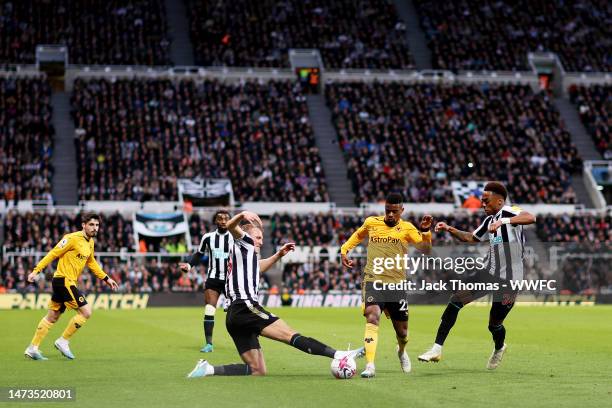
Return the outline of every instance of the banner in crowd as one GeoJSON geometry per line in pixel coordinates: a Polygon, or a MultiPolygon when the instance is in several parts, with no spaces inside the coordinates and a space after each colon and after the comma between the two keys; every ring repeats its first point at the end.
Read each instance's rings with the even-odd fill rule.
{"type": "Polygon", "coordinates": [[[174,236],[184,234],[188,231],[188,224],[183,213],[137,213],[134,218],[134,229],[138,236],[157,237],[163,237],[174,236]]]}
{"type": "MultiPolygon", "coordinates": [[[[86,298],[88,303],[96,310],[131,309],[144,309],[148,307],[173,307],[182,306],[203,307],[203,295],[197,291],[186,293],[150,293],[119,294],[113,293],[89,294],[86,298]]],[[[361,296],[360,292],[348,293],[309,294],[295,295],[261,294],[259,298],[260,304],[267,308],[272,308],[285,306],[299,308],[350,307],[356,308],[361,306],[361,296]]],[[[612,295],[551,295],[541,296],[523,295],[517,299],[517,305],[544,306],[592,306],[596,304],[612,304],[612,295]]],[[[15,309],[47,309],[51,294],[44,293],[30,293],[24,294],[16,293],[14,294],[0,294],[0,310],[15,309]]],[[[448,301],[447,297],[432,298],[428,296],[412,295],[407,299],[409,305],[426,304],[445,305],[448,301]]],[[[490,304],[486,297],[473,304],[477,306],[490,304]]],[[[225,299],[221,295],[218,305],[219,309],[224,306],[225,299]]]]}
{"type": "Polygon", "coordinates": [[[455,204],[460,208],[468,198],[473,195],[477,197],[481,197],[485,186],[487,182],[481,181],[452,181],[451,184],[452,189],[455,200],[455,204]]]}
{"type": "Polygon", "coordinates": [[[227,179],[178,179],[178,188],[179,198],[181,202],[190,202],[194,207],[211,206],[228,206],[233,205],[233,191],[231,181],[227,179]]]}

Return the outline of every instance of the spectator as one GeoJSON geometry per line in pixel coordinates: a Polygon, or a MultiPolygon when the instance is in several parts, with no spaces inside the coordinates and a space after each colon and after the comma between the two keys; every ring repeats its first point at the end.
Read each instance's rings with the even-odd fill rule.
{"type": "Polygon", "coordinates": [[[51,89],[48,83],[42,79],[36,78],[10,78],[0,78],[0,197],[4,199],[7,205],[12,204],[17,205],[18,200],[45,200],[50,195],[53,170],[51,159],[53,152],[54,129],[51,123],[52,110],[50,102],[51,89]]]}
{"type": "Polygon", "coordinates": [[[216,81],[183,81],[175,83],[168,80],[77,80],[73,97],[74,119],[79,132],[77,142],[77,161],[79,165],[79,197],[85,200],[177,200],[177,178],[230,178],[236,201],[329,201],[322,165],[309,120],[307,106],[299,84],[287,81],[262,83],[252,82],[226,84],[216,81]]]}
{"type": "Polygon", "coordinates": [[[189,0],[191,38],[193,43],[197,61],[199,65],[229,66],[289,67],[288,52],[289,48],[319,48],[324,63],[327,68],[345,68],[410,69],[415,67],[409,52],[406,37],[406,28],[399,18],[392,3],[384,0],[336,0],[332,2],[320,0],[299,1],[295,0],[262,0],[255,2],[248,0],[239,0],[215,2],[203,0],[189,0]]]}
{"type": "Polygon", "coordinates": [[[35,62],[35,47],[40,44],[62,44],[68,47],[69,62],[73,64],[154,65],[170,65],[169,52],[170,41],[167,34],[166,13],[163,0],[58,0],[48,1],[26,0],[9,1],[3,0],[0,4],[0,62],[11,63],[31,64],[35,62]]]}
{"type": "Polygon", "coordinates": [[[330,83],[326,86],[326,96],[346,161],[357,203],[382,201],[389,192],[400,192],[411,202],[453,202],[453,197],[450,182],[454,180],[503,180],[509,188],[510,198],[517,203],[575,203],[575,195],[571,187],[571,174],[580,171],[582,166],[576,148],[546,93],[534,93],[528,85],[493,85],[486,83],[476,85],[454,84],[450,85],[391,83],[330,83]]]}
{"type": "Polygon", "coordinates": [[[612,57],[610,50],[609,22],[612,15],[608,2],[604,0],[557,0],[553,1],[537,0],[464,0],[458,1],[416,0],[415,5],[420,15],[421,25],[428,39],[429,47],[432,51],[433,67],[439,69],[462,70],[531,70],[526,57],[529,52],[550,51],[557,53],[566,71],[598,71],[607,72],[612,69],[612,57]]]}
{"type": "Polygon", "coordinates": [[[590,134],[598,150],[606,160],[612,160],[612,86],[601,85],[581,86],[572,85],[569,89],[570,97],[571,101],[577,106],[582,122],[590,134]]]}

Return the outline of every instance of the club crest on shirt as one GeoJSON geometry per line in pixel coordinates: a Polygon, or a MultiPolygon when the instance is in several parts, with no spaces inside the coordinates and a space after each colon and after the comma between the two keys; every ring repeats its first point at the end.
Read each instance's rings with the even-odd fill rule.
{"type": "Polygon", "coordinates": [[[490,236],[490,243],[493,245],[501,244],[503,242],[503,238],[501,236],[493,237],[495,236],[490,236]]]}

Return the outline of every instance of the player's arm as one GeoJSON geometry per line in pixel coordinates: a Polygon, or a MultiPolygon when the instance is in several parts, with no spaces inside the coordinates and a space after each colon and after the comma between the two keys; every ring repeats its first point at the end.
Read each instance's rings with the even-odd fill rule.
{"type": "Polygon", "coordinates": [[[210,246],[210,237],[211,236],[207,235],[202,238],[200,245],[195,253],[184,262],[179,263],[179,268],[184,271],[187,272],[194,266],[199,264],[203,255],[205,254],[206,248],[210,246]]]}
{"type": "Polygon", "coordinates": [[[73,241],[68,236],[64,236],[48,254],[37,264],[33,270],[28,276],[28,282],[34,282],[35,276],[43,270],[54,260],[62,256],[66,253],[73,248],[73,241]]]}
{"type": "Polygon", "coordinates": [[[478,233],[478,228],[474,233],[467,231],[463,231],[449,225],[443,222],[437,222],[435,229],[436,232],[448,231],[451,235],[457,239],[462,242],[473,243],[479,242],[479,239],[476,238],[474,234],[478,233]]]}
{"type": "Polygon", "coordinates": [[[104,272],[96,260],[93,251],[86,263],[87,266],[94,275],[105,282],[111,289],[116,290],[118,289],[118,284],[104,272]]]}
{"type": "Polygon", "coordinates": [[[245,233],[240,227],[241,222],[246,221],[251,223],[263,229],[263,224],[260,218],[255,213],[248,211],[244,211],[234,216],[227,224],[227,227],[229,231],[235,239],[240,239],[244,237],[245,233]]]}
{"type": "Polygon", "coordinates": [[[432,225],[433,219],[432,215],[424,215],[421,221],[420,226],[420,232],[411,224],[407,231],[407,238],[408,242],[410,242],[420,251],[427,254],[431,253],[432,247],[432,234],[430,230],[432,225]]]}
{"type": "Polygon", "coordinates": [[[259,265],[261,273],[265,273],[271,266],[277,262],[284,256],[295,249],[295,243],[285,243],[280,250],[270,257],[259,261],[259,265]]]}
{"type": "Polygon", "coordinates": [[[511,212],[494,223],[489,226],[489,232],[493,233],[504,224],[521,225],[528,225],[536,223],[536,216],[517,207],[513,207],[511,212]]]}
{"type": "Polygon", "coordinates": [[[341,253],[342,263],[344,267],[349,268],[353,268],[353,261],[348,258],[348,252],[358,246],[368,234],[369,227],[370,221],[369,223],[370,218],[366,218],[362,226],[357,229],[351,236],[341,247],[341,253]]]}

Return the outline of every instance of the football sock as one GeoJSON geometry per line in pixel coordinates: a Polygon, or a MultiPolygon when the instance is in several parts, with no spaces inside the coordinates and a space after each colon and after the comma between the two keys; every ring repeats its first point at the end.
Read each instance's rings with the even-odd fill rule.
{"type": "Polygon", "coordinates": [[[206,305],[205,308],[203,324],[206,343],[208,344],[212,344],[212,339],[214,326],[214,322],[216,309],[213,305],[206,305]]]}
{"type": "Polygon", "coordinates": [[[447,306],[441,318],[441,322],[438,329],[435,342],[436,344],[443,345],[451,329],[454,325],[457,319],[459,311],[463,306],[463,304],[456,302],[450,302],[447,306]]]}
{"type": "Polygon", "coordinates": [[[31,344],[37,348],[48,333],[49,329],[55,324],[48,321],[45,316],[39,322],[32,340],[31,344]]]}
{"type": "Polygon", "coordinates": [[[502,348],[503,347],[506,333],[505,327],[501,324],[499,325],[489,325],[488,328],[492,335],[493,339],[495,343],[495,349],[498,350],[502,348]]]}
{"type": "Polygon", "coordinates": [[[230,364],[224,365],[211,367],[213,372],[207,372],[208,375],[231,376],[242,376],[251,375],[252,373],[250,366],[246,364],[230,364]]]}
{"type": "Polygon", "coordinates": [[[379,327],[376,325],[370,323],[366,323],[364,338],[365,356],[367,363],[373,363],[375,359],[376,349],[377,349],[378,335],[379,327]]]}
{"type": "Polygon", "coordinates": [[[80,328],[87,322],[87,319],[80,314],[76,314],[69,322],[67,326],[62,335],[63,339],[69,340],[76,332],[80,328]]]}
{"type": "Polygon", "coordinates": [[[315,339],[308,337],[303,336],[297,333],[292,336],[289,344],[294,347],[302,351],[310,354],[317,355],[325,356],[330,358],[334,358],[336,350],[322,343],[315,339]]]}

